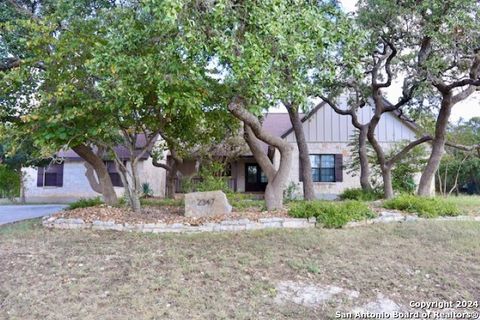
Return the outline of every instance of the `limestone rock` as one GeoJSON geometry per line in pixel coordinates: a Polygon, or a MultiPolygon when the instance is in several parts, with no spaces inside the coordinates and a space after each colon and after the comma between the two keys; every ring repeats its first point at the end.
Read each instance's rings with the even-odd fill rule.
{"type": "Polygon", "coordinates": [[[231,213],[232,209],[231,205],[228,202],[226,195],[221,191],[210,191],[208,192],[201,192],[187,193],[185,196],[185,216],[190,217],[197,217],[212,216],[222,214],[231,213]]]}

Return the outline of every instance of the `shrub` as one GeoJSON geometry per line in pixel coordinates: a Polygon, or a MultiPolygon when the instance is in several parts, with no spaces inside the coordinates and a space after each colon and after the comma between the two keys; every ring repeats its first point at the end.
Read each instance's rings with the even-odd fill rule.
{"type": "Polygon", "coordinates": [[[4,165],[0,165],[0,198],[4,197],[7,198],[12,199],[19,196],[20,192],[20,176],[18,173],[4,165]]]}
{"type": "Polygon", "coordinates": [[[96,206],[102,204],[103,204],[103,202],[100,197],[95,197],[97,198],[81,199],[70,204],[69,203],[68,210],[71,210],[79,208],[84,208],[96,206]]]}
{"type": "Polygon", "coordinates": [[[208,163],[201,167],[199,175],[201,179],[196,185],[196,191],[212,191],[221,190],[225,192],[229,192],[228,183],[228,178],[223,175],[224,167],[223,163],[216,162],[208,163]]]}
{"type": "Polygon", "coordinates": [[[289,211],[289,215],[293,217],[302,218],[316,217],[318,222],[323,224],[327,228],[340,228],[350,221],[357,221],[374,217],[374,214],[365,203],[357,201],[334,202],[322,201],[307,201],[303,202],[298,202],[293,204],[289,211]]]}
{"type": "Polygon", "coordinates": [[[299,189],[299,185],[293,181],[288,184],[288,185],[284,190],[283,192],[284,200],[285,201],[287,202],[295,200],[295,197],[299,189]]]}
{"type": "Polygon", "coordinates": [[[375,217],[376,216],[374,212],[369,208],[367,204],[361,202],[355,201],[346,201],[341,204],[343,210],[347,213],[349,217],[349,221],[359,221],[367,219],[371,219],[375,217]]]}
{"type": "Polygon", "coordinates": [[[341,195],[340,194],[340,199],[345,200],[370,201],[372,201],[377,200],[382,198],[381,194],[373,190],[367,191],[360,188],[348,188],[350,189],[345,189],[341,195]]]}
{"type": "Polygon", "coordinates": [[[264,200],[262,200],[255,198],[251,195],[242,193],[230,192],[228,194],[227,192],[227,197],[230,204],[234,208],[241,211],[242,210],[254,208],[254,209],[265,210],[265,204],[264,200]]]}
{"type": "Polygon", "coordinates": [[[384,207],[388,209],[395,209],[414,213],[418,213],[419,217],[432,218],[442,216],[455,216],[459,214],[459,210],[455,203],[445,199],[439,198],[429,198],[406,194],[404,194],[392,199],[384,202],[384,207]]]}
{"type": "Polygon", "coordinates": [[[228,186],[227,180],[225,177],[213,176],[207,176],[205,175],[195,186],[195,190],[199,192],[220,190],[226,192],[230,190],[228,186]]]}
{"type": "Polygon", "coordinates": [[[153,190],[151,188],[149,183],[147,182],[143,183],[142,184],[142,196],[146,198],[154,196],[153,195],[153,190]]]}

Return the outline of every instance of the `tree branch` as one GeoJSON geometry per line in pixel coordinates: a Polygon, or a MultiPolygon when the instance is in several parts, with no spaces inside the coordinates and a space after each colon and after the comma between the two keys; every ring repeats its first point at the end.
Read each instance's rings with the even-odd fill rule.
{"type": "Polygon", "coordinates": [[[328,98],[323,96],[319,97],[326,103],[337,113],[341,115],[350,115],[352,120],[352,125],[358,129],[361,129],[362,125],[358,120],[358,117],[355,109],[363,107],[365,105],[365,101],[362,100],[361,104],[357,106],[352,106],[350,109],[346,110],[340,108],[328,98]]]}
{"type": "Polygon", "coordinates": [[[29,18],[36,19],[36,18],[33,12],[30,11],[23,6],[17,2],[13,0],[6,0],[18,13],[28,16],[29,18]]]}
{"type": "Polygon", "coordinates": [[[244,108],[245,100],[240,97],[236,97],[229,103],[228,107],[229,111],[235,116],[249,126],[256,137],[264,142],[277,148],[281,151],[287,146],[290,146],[284,140],[279,137],[273,135],[263,130],[262,125],[257,117],[256,117],[244,108]]]}
{"type": "Polygon", "coordinates": [[[267,176],[267,178],[271,181],[273,180],[276,173],[276,171],[271,161],[265,153],[257,138],[255,136],[251,128],[248,124],[244,123],[244,137],[251,150],[260,166],[267,176]]]}
{"type": "Polygon", "coordinates": [[[0,61],[0,72],[4,72],[20,66],[21,60],[18,58],[11,57],[9,58],[5,58],[0,61]]]}
{"type": "Polygon", "coordinates": [[[151,153],[150,152],[150,156],[152,157],[152,162],[153,166],[165,169],[165,170],[170,171],[172,170],[172,167],[166,164],[159,162],[158,161],[158,160],[153,157],[151,153]]]}
{"type": "MultiPolygon", "coordinates": [[[[393,44],[385,38],[383,36],[382,39],[386,45],[390,50],[390,52],[385,62],[385,71],[387,75],[387,81],[384,83],[377,84],[375,80],[374,86],[378,89],[379,88],[383,88],[390,87],[392,82],[393,77],[393,73],[391,69],[391,63],[397,54],[397,50],[393,44]]],[[[387,51],[386,49],[385,52],[387,51]]]]}
{"type": "Polygon", "coordinates": [[[386,162],[387,166],[391,166],[402,159],[408,152],[417,146],[428,141],[430,141],[434,139],[430,136],[424,136],[412,142],[411,142],[406,146],[399,152],[394,156],[386,162]]]}

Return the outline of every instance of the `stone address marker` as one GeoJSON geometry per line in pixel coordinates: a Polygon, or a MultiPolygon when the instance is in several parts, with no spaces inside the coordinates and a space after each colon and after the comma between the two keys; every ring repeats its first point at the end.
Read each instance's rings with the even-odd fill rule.
{"type": "Polygon", "coordinates": [[[226,195],[221,191],[210,191],[208,192],[201,192],[187,193],[185,196],[185,216],[190,217],[197,217],[212,216],[222,214],[227,214],[232,212],[232,206],[228,202],[226,195]]]}

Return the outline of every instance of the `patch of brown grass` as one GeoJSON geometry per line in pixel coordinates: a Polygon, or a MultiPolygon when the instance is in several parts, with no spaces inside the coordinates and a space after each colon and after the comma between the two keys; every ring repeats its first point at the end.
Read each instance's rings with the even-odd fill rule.
{"type": "Polygon", "coordinates": [[[427,301],[479,298],[480,290],[480,224],[472,222],[424,222],[373,226],[343,230],[285,230],[216,234],[168,235],[62,230],[45,230],[36,221],[0,227],[0,318],[27,319],[318,319],[333,318],[334,311],[348,309],[355,303],[374,297],[380,292],[399,303],[407,305],[410,300],[427,301]],[[307,308],[295,305],[277,305],[274,301],[276,283],[286,280],[299,281],[313,284],[332,285],[361,292],[358,302],[336,302],[313,308],[307,308]]]}

